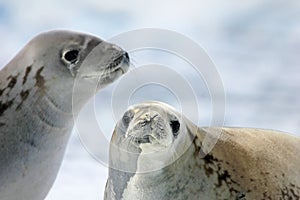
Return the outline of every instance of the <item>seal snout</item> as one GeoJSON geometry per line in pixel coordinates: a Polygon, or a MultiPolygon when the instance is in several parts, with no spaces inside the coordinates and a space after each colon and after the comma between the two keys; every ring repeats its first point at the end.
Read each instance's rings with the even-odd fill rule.
{"type": "Polygon", "coordinates": [[[136,147],[143,148],[149,147],[161,148],[159,147],[165,148],[169,147],[172,143],[178,136],[180,132],[180,122],[177,115],[165,111],[164,107],[156,106],[151,107],[147,106],[133,106],[125,112],[122,118],[119,122],[120,127],[119,132],[121,134],[124,141],[128,142],[128,145],[132,145],[136,147]]]}
{"type": "Polygon", "coordinates": [[[124,62],[127,64],[129,64],[130,60],[129,54],[126,52],[124,52],[123,55],[124,62]]]}
{"type": "Polygon", "coordinates": [[[120,55],[116,56],[111,63],[110,62],[109,68],[111,72],[115,72],[119,70],[121,70],[123,75],[128,69],[130,63],[130,59],[129,55],[126,51],[122,51],[120,55]]]}
{"type": "Polygon", "coordinates": [[[150,137],[152,136],[148,135],[144,135],[146,136],[136,138],[136,142],[139,144],[144,143],[151,143],[150,137]]]}
{"type": "Polygon", "coordinates": [[[147,110],[149,111],[143,112],[136,112],[134,118],[132,111],[127,111],[123,118],[123,123],[128,125],[127,136],[127,137],[131,137],[134,138],[132,141],[137,144],[148,144],[146,143],[152,144],[161,143],[167,136],[166,132],[165,121],[161,115],[157,112],[147,110]],[[129,124],[128,121],[132,121],[129,124]]]}
{"type": "Polygon", "coordinates": [[[130,61],[130,60],[129,56],[127,52],[122,52],[122,54],[114,59],[112,63],[111,63],[109,67],[112,68],[113,68],[119,65],[123,62],[123,63],[128,65],[130,61]]]}

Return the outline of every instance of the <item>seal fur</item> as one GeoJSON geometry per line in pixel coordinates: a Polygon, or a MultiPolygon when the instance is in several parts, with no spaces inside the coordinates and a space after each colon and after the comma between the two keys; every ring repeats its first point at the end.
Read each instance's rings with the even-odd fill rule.
{"type": "Polygon", "coordinates": [[[130,107],[125,113],[122,119],[118,122],[113,134],[110,146],[110,162],[109,175],[105,191],[105,199],[127,200],[132,199],[143,200],[166,199],[199,199],[203,200],[226,199],[300,199],[300,141],[299,137],[277,131],[247,128],[213,128],[197,127],[189,120],[168,105],[158,102],[147,102],[130,107]],[[204,137],[217,137],[216,131],[222,131],[212,151],[205,155],[204,137]],[[177,128],[173,127],[176,120],[177,128]]]}
{"type": "Polygon", "coordinates": [[[57,175],[73,125],[73,118],[76,117],[81,108],[93,94],[85,92],[88,88],[98,85],[92,89],[96,91],[115,80],[127,71],[129,62],[128,54],[116,45],[108,43],[94,36],[88,34],[70,31],[59,30],[42,33],[31,40],[0,72],[0,200],[7,200],[17,199],[22,200],[39,200],[44,199],[51,187],[57,175]],[[74,84],[77,80],[76,92],[81,94],[80,98],[73,99],[74,84]]]}

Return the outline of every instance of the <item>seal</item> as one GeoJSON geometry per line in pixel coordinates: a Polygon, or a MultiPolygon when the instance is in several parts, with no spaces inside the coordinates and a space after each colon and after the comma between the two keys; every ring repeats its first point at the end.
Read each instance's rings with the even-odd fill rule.
{"type": "Polygon", "coordinates": [[[246,128],[213,128],[197,127],[188,119],[166,104],[158,102],[146,102],[130,107],[118,122],[113,134],[110,145],[110,165],[108,178],[105,191],[105,199],[124,200],[134,199],[139,200],[174,199],[178,200],[187,199],[199,199],[203,200],[222,199],[300,199],[300,138],[292,135],[276,131],[246,128]],[[212,151],[206,154],[204,138],[212,138],[217,136],[216,131],[222,131],[212,151]]]}
{"type": "Polygon", "coordinates": [[[101,88],[114,81],[128,70],[129,64],[129,57],[127,53],[117,46],[106,42],[94,36],[78,32],[57,30],[42,33],[31,40],[0,72],[0,196],[1,200],[23,199],[28,200],[40,200],[45,198],[55,179],[60,166],[73,125],[74,119],[82,107],[94,93],[85,92],[90,86],[96,92],[101,88]],[[77,81],[76,92],[83,94],[74,101],[73,95],[75,82],[77,81]]]}

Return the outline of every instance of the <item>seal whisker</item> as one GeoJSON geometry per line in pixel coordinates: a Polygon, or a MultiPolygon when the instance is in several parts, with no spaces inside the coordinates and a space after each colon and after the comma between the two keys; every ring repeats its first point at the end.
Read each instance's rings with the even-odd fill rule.
{"type": "Polygon", "coordinates": [[[139,63],[138,62],[135,57],[136,56],[131,56],[130,60],[131,58],[130,66],[133,66],[131,67],[136,68],[136,65],[137,67],[139,63]]]}

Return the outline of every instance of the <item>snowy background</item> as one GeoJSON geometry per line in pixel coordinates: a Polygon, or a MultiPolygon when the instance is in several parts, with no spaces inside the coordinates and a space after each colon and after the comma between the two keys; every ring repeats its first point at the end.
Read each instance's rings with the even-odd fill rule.
{"type": "MultiPolygon", "coordinates": [[[[226,112],[225,125],[275,129],[300,135],[300,2],[296,0],[285,1],[281,0],[258,0],[243,2],[232,0],[226,2],[189,0],[176,3],[170,0],[162,1],[154,0],[147,2],[130,0],[124,1],[88,0],[83,1],[59,0],[48,1],[30,0],[26,1],[14,0],[0,0],[0,66],[4,66],[34,35],[45,30],[63,28],[93,33],[104,39],[108,39],[117,34],[134,29],[149,27],[167,29],[176,31],[187,36],[203,46],[215,64],[223,81],[226,95],[226,112]]],[[[93,158],[85,149],[81,143],[78,136],[75,132],[71,137],[63,163],[57,179],[46,200],[91,200],[102,199],[107,173],[107,168],[93,158]]],[[[160,99],[172,104],[172,94],[155,86],[133,96],[133,102],[143,99],[160,99]]],[[[106,124],[104,131],[108,139],[112,133],[114,121],[103,122],[103,116],[111,116],[111,110],[103,108],[98,116],[100,122],[106,124]]],[[[114,85],[103,90],[96,99],[105,102],[95,109],[110,103],[110,95],[114,85]]],[[[137,66],[145,61],[138,54],[133,57],[137,66]]],[[[208,125],[204,119],[203,125],[208,125]]]]}

